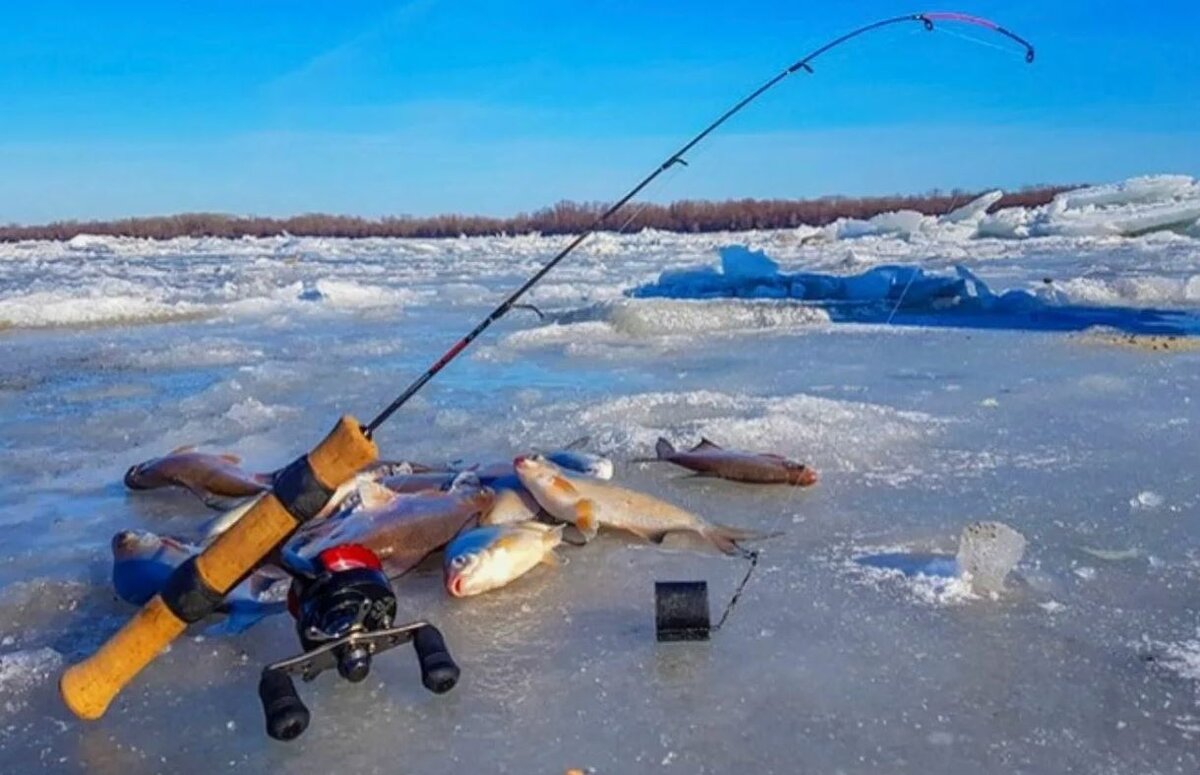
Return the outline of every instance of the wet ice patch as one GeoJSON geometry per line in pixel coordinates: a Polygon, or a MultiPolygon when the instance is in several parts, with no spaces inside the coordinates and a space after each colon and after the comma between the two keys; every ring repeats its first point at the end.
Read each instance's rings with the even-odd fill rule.
{"type": "Polygon", "coordinates": [[[1191,683],[1194,694],[1194,706],[1197,712],[1177,714],[1172,720],[1172,725],[1184,732],[1192,734],[1200,733],[1200,630],[1196,637],[1173,642],[1156,641],[1144,636],[1142,641],[1132,645],[1142,654],[1142,658],[1156,667],[1191,683]]]}
{"type": "Polygon", "coordinates": [[[0,708],[7,714],[15,713],[25,706],[27,696],[33,689],[50,680],[63,667],[63,656],[53,649],[46,647],[38,649],[18,651],[0,654],[0,708]]]}

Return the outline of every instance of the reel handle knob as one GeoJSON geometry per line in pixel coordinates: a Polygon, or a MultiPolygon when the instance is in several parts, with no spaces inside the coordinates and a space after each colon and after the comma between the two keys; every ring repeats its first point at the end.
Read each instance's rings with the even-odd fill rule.
{"type": "Polygon", "coordinates": [[[305,731],[310,721],[310,713],[298,695],[292,678],[283,670],[263,670],[258,689],[264,713],[268,735],[275,740],[288,741],[295,739],[305,731]]]}
{"type": "Polygon", "coordinates": [[[447,692],[455,686],[460,676],[460,669],[451,657],[442,635],[438,629],[432,625],[426,625],[416,630],[413,642],[418,657],[424,686],[432,692],[439,694],[447,692]]]}

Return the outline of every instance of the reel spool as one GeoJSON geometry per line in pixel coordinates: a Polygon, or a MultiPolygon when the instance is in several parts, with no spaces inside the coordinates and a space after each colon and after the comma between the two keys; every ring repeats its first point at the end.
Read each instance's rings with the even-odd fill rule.
{"type": "Polygon", "coordinates": [[[310,682],[323,672],[334,668],[343,679],[356,684],[368,677],[374,656],[411,641],[417,653],[423,685],[433,693],[443,694],[455,686],[461,672],[451,657],[439,630],[423,620],[393,628],[396,602],[391,586],[376,556],[363,546],[343,545],[324,550],[306,567],[288,567],[295,577],[288,598],[288,608],[295,619],[303,653],[268,665],[263,671],[258,690],[270,738],[283,741],[295,739],[307,729],[311,715],[297,693],[293,675],[310,682]]]}

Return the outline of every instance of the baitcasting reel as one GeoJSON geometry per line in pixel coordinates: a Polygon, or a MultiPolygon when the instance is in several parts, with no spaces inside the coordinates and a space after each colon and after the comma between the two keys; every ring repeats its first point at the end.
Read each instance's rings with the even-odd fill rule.
{"type": "Polygon", "coordinates": [[[310,713],[299,697],[291,676],[310,681],[326,670],[336,668],[341,677],[355,684],[367,678],[374,656],[412,640],[420,666],[424,687],[437,694],[453,689],[461,672],[449,654],[440,631],[423,620],[393,628],[396,602],[391,586],[376,555],[359,545],[344,545],[326,549],[303,568],[296,557],[289,557],[288,570],[294,577],[287,604],[296,622],[303,653],[265,667],[258,687],[269,737],[283,741],[292,740],[304,732],[310,721],[310,713]]]}

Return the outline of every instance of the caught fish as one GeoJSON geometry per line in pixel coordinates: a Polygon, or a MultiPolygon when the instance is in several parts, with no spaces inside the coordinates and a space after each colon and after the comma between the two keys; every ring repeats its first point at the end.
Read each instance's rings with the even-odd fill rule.
{"type": "Polygon", "coordinates": [[[503,586],[520,577],[539,564],[558,565],[559,561],[553,550],[562,543],[563,525],[551,526],[536,522],[482,527],[465,532],[454,539],[446,548],[443,565],[445,586],[448,592],[455,597],[473,596],[503,586]]]}
{"type": "Polygon", "coordinates": [[[511,489],[499,488],[495,490],[496,495],[493,505],[481,518],[481,525],[503,525],[526,522],[536,519],[542,511],[541,507],[529,492],[522,485],[511,489]]]}
{"type": "Polygon", "coordinates": [[[496,496],[492,507],[481,516],[480,524],[485,525],[509,524],[537,519],[543,511],[531,494],[527,491],[518,478],[511,462],[506,462],[462,468],[459,477],[473,477],[482,485],[492,490],[496,496]]]}
{"type": "Polygon", "coordinates": [[[363,482],[358,489],[359,506],[342,511],[324,521],[305,528],[285,546],[284,553],[311,559],[325,549],[344,543],[362,544],[380,557],[385,572],[392,578],[402,575],[418,565],[428,556],[443,547],[463,530],[477,526],[480,515],[491,507],[495,495],[490,489],[463,483],[444,492],[396,493],[378,483],[363,482]]]}
{"type": "MultiPolygon", "coordinates": [[[[115,591],[122,600],[137,606],[143,605],[162,589],[171,573],[180,565],[200,552],[200,547],[173,538],[144,531],[125,531],[114,535],[111,544],[114,560],[112,578],[115,591]]],[[[285,607],[283,596],[291,580],[284,572],[265,567],[256,571],[227,595],[218,610],[228,615],[224,622],[209,627],[206,631],[211,634],[236,634],[244,631],[266,616],[282,612],[285,607]]]]}
{"type": "Polygon", "coordinates": [[[352,507],[357,502],[352,500],[361,484],[368,483],[388,482],[392,490],[413,492],[428,489],[437,489],[448,475],[452,481],[453,474],[440,473],[434,474],[431,467],[409,461],[374,461],[361,469],[352,477],[341,483],[335,490],[326,504],[315,516],[314,520],[323,520],[345,507],[352,507]],[[411,480],[421,480],[419,486],[402,486],[400,482],[407,482],[411,480]]]}
{"type": "Polygon", "coordinates": [[[1005,580],[1023,556],[1027,541],[1022,534],[1004,523],[983,521],[969,524],[962,532],[957,553],[953,555],[933,553],[884,553],[858,557],[853,561],[862,566],[898,571],[907,576],[925,576],[941,578],[961,578],[967,581],[976,592],[989,593],[1002,591],[1005,587],[1005,580]]]}
{"type": "Polygon", "coordinates": [[[804,487],[817,483],[818,475],[811,467],[775,454],[746,452],[734,450],[727,450],[704,438],[691,450],[679,451],[666,439],[660,438],[656,445],[656,458],[639,461],[644,462],[662,461],[671,463],[693,471],[702,476],[711,476],[739,482],[762,484],[787,484],[804,487]]]}
{"type": "Polygon", "coordinates": [[[603,456],[583,451],[591,439],[585,436],[573,442],[562,449],[542,453],[545,458],[561,468],[585,474],[603,480],[609,480],[613,478],[614,468],[611,460],[603,456]]]}
{"type": "MultiPolygon", "coordinates": [[[[590,438],[585,436],[560,449],[548,451],[537,451],[538,455],[549,460],[562,469],[604,480],[611,480],[614,472],[613,461],[603,456],[583,451],[583,447],[590,443],[590,438]]],[[[449,469],[457,471],[474,471],[485,485],[492,486],[491,480],[514,476],[512,463],[507,461],[484,464],[468,464],[461,459],[449,464],[449,469]]]]}
{"type": "Polygon", "coordinates": [[[223,533],[235,524],[259,502],[265,496],[264,492],[235,507],[226,511],[209,521],[201,530],[206,543],[223,533]]]}
{"type": "Polygon", "coordinates": [[[670,533],[682,532],[698,534],[726,554],[739,554],[743,552],[736,542],[770,537],[760,532],[710,523],[685,510],[648,495],[623,488],[612,483],[581,476],[569,476],[544,458],[535,456],[518,458],[513,462],[519,479],[542,507],[557,519],[574,524],[587,539],[594,537],[601,526],[624,530],[654,542],[660,542],[670,533]]]}
{"type": "Polygon", "coordinates": [[[187,489],[212,508],[225,505],[223,499],[250,497],[270,489],[274,475],[249,473],[240,468],[241,458],[230,454],[217,455],[197,452],[190,446],[176,449],[166,455],[130,467],[124,477],[124,484],[131,490],[144,490],[175,486],[187,489]]]}
{"type": "Polygon", "coordinates": [[[458,478],[464,476],[475,476],[471,473],[461,474],[440,471],[434,472],[413,473],[404,475],[392,475],[379,480],[380,484],[397,493],[415,493],[432,490],[445,490],[451,488],[458,478]]]}

